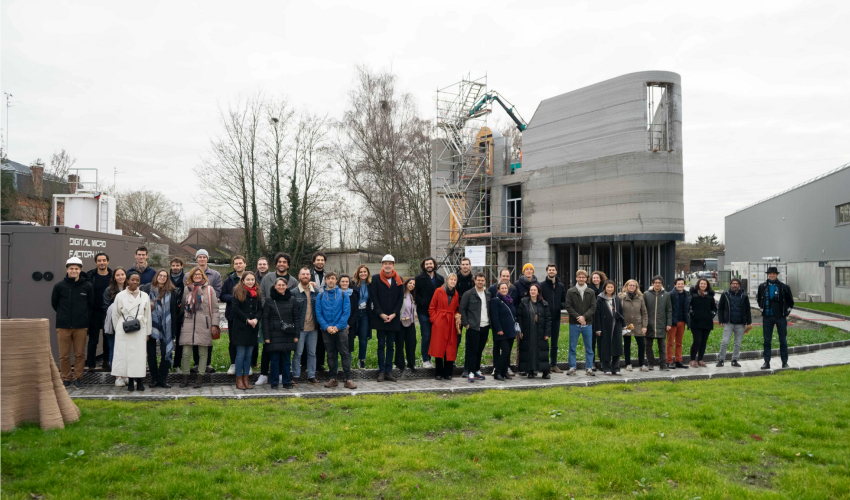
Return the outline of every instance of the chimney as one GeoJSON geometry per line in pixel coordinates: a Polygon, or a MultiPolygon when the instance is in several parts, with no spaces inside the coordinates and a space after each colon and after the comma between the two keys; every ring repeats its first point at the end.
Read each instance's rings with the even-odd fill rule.
{"type": "Polygon", "coordinates": [[[76,192],[79,181],[79,176],[74,174],[69,174],[68,176],[69,194],[75,194],[76,192]]]}
{"type": "Polygon", "coordinates": [[[34,193],[40,196],[43,192],[43,181],[44,165],[41,159],[37,159],[31,166],[31,170],[33,182],[34,193]]]}

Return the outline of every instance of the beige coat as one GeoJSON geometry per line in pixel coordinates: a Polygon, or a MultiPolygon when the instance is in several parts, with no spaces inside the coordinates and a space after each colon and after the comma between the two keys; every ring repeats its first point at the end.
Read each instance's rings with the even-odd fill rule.
{"type": "Polygon", "coordinates": [[[212,346],[211,328],[220,324],[218,300],[214,289],[209,285],[204,285],[200,291],[201,301],[195,313],[191,314],[188,309],[188,305],[191,293],[189,286],[185,286],[183,297],[183,308],[186,313],[180,333],[179,345],[212,346]]]}
{"type": "Polygon", "coordinates": [[[625,322],[626,329],[631,323],[634,327],[634,331],[630,333],[625,333],[625,335],[640,336],[645,336],[641,329],[647,327],[648,323],[648,315],[643,295],[637,294],[634,299],[630,299],[627,293],[624,292],[619,294],[622,304],[622,310],[625,322]]]}

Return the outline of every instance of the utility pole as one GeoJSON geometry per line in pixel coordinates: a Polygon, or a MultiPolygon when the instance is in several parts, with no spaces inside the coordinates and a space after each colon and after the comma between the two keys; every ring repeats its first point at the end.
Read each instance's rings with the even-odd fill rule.
{"type": "Polygon", "coordinates": [[[6,125],[6,154],[8,158],[9,142],[9,110],[11,106],[11,98],[14,96],[10,93],[4,92],[6,99],[7,116],[6,125]]]}

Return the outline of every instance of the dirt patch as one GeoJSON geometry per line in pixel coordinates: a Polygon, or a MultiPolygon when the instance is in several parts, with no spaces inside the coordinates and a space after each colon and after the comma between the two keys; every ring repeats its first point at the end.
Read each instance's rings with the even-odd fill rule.
{"type": "Polygon", "coordinates": [[[327,452],[321,451],[323,452],[317,452],[316,457],[317,459],[321,460],[327,457],[327,452]]]}
{"type": "Polygon", "coordinates": [[[771,481],[775,474],[775,473],[760,467],[748,467],[742,464],[739,469],[743,482],[750,485],[768,489],[771,489],[771,481]]]}

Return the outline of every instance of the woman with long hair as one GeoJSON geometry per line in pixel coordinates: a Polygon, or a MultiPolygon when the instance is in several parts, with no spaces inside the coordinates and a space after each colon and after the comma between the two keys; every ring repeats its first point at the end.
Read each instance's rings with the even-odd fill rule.
{"type": "Polygon", "coordinates": [[[717,305],[714,297],[714,293],[707,279],[700,278],[696,286],[690,289],[691,299],[689,309],[690,322],[689,326],[693,336],[693,341],[690,352],[689,366],[693,368],[707,366],[703,360],[708,339],[714,325],[714,318],[717,313],[717,305]]]}
{"type": "Polygon", "coordinates": [[[460,300],[460,295],[456,289],[458,279],[456,274],[452,273],[445,277],[444,285],[436,289],[432,298],[429,308],[429,317],[432,324],[431,340],[428,354],[435,359],[436,373],[436,380],[451,380],[458,347],[457,338],[460,331],[460,315],[458,311],[460,300]]]}
{"type": "Polygon", "coordinates": [[[594,338],[598,340],[599,355],[602,371],[607,375],[620,375],[619,358],[623,352],[623,345],[622,334],[625,319],[622,313],[622,302],[616,291],[616,284],[610,280],[606,280],[598,297],[596,310],[593,323],[595,333],[594,338]]]}
{"type": "Polygon", "coordinates": [[[116,377],[124,377],[128,378],[127,387],[129,391],[145,391],[143,380],[146,374],[145,360],[145,346],[150,337],[152,328],[151,313],[151,303],[148,295],[139,289],[141,279],[138,274],[131,274],[127,280],[127,288],[117,294],[113,305],[112,320],[116,338],[111,374],[116,377]],[[131,320],[137,320],[140,326],[138,330],[125,331],[125,323],[131,320]]]}
{"type": "MultiPolygon", "coordinates": [[[[354,320],[356,334],[359,344],[358,361],[358,365],[360,369],[365,369],[365,360],[369,338],[371,340],[370,316],[372,308],[371,299],[369,295],[369,286],[371,283],[371,273],[366,265],[361,264],[355,271],[352,289],[353,289],[352,296],[356,295],[357,299],[357,306],[356,310],[352,311],[352,316],[357,316],[354,320]]],[[[350,332],[350,339],[349,344],[353,355],[353,342],[354,332],[350,332]]]]}
{"type": "Polygon", "coordinates": [[[417,341],[416,332],[416,299],[415,278],[411,277],[403,281],[404,295],[404,302],[401,312],[401,329],[396,338],[395,345],[395,365],[404,373],[405,368],[407,368],[412,376],[415,365],[415,353],[417,341]],[[407,366],[405,367],[405,358],[407,362],[407,366]]]}
{"type": "Polygon", "coordinates": [[[494,345],[494,379],[498,381],[511,380],[508,371],[512,346],[516,335],[515,325],[516,321],[516,310],[510,293],[510,286],[507,282],[498,283],[496,295],[491,298],[489,306],[492,322],[494,345]]]}
{"type": "Polygon", "coordinates": [[[217,296],[206,275],[199,267],[195,267],[186,276],[186,285],[183,296],[183,300],[185,315],[182,327],[180,331],[180,345],[189,346],[182,351],[182,371],[183,377],[180,387],[187,387],[193,355],[192,346],[202,346],[199,350],[198,373],[194,388],[202,387],[204,373],[208,362],[208,346],[212,346],[213,334],[217,339],[220,334],[220,316],[217,296]]]}
{"type": "Polygon", "coordinates": [[[173,354],[174,338],[180,332],[176,319],[178,317],[179,301],[177,290],[170,278],[170,272],[165,269],[159,269],[150,284],[142,285],[141,289],[149,295],[151,303],[152,334],[147,342],[147,359],[153,387],[171,388],[167,381],[167,376],[173,361],[173,354]],[[158,366],[157,362],[157,344],[159,344],[160,358],[158,366]]]}
{"type": "Polygon", "coordinates": [[[632,371],[631,356],[631,344],[632,336],[637,339],[639,365],[641,371],[650,371],[645,362],[645,338],[648,322],[648,315],[643,297],[636,280],[631,279],[626,282],[620,295],[625,326],[624,337],[624,346],[625,366],[627,371],[632,371]]]}
{"type": "Polygon", "coordinates": [[[231,345],[236,345],[236,355],[235,359],[236,371],[236,387],[241,390],[253,389],[249,377],[251,365],[251,355],[258,342],[259,329],[259,323],[262,312],[262,299],[261,292],[253,272],[246,271],[238,284],[234,287],[231,302],[233,310],[233,323],[230,327],[229,336],[231,345]]]}
{"type": "MultiPolygon", "coordinates": [[[[117,295],[126,288],[127,280],[126,282],[127,274],[125,268],[119,266],[116,267],[110,280],[110,284],[104,292],[102,299],[103,303],[103,308],[106,312],[104,328],[104,337],[105,341],[104,346],[104,359],[109,359],[110,372],[114,352],[115,338],[115,334],[111,316],[112,311],[111,307],[117,295]]],[[[127,381],[121,377],[117,377],[114,384],[119,387],[124,387],[127,381]]]]}
{"type": "Polygon", "coordinates": [[[548,304],[543,298],[540,283],[531,283],[528,289],[528,295],[520,300],[520,304],[517,308],[517,320],[520,326],[519,336],[521,340],[519,356],[519,371],[528,373],[528,378],[534,378],[537,371],[542,371],[544,379],[550,379],[549,346],[549,340],[552,319],[548,304]]]}

